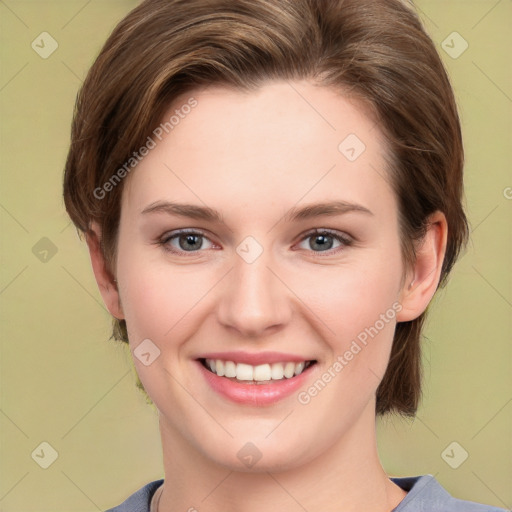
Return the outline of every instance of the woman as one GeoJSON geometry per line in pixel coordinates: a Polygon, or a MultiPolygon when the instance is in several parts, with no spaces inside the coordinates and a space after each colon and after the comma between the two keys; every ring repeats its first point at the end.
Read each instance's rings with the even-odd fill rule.
{"type": "Polygon", "coordinates": [[[489,511],[498,509],[452,498],[431,475],[390,479],[378,461],[375,416],[393,412],[414,416],[420,396],[420,333],[427,307],[439,285],[444,283],[467,237],[467,221],[461,204],[463,153],[459,121],[450,83],[435,48],[413,11],[400,0],[145,0],[115,28],[89,73],[78,98],[65,174],[64,194],[67,210],[78,229],[85,234],[97,283],[114,321],[114,335],[129,344],[142,388],[158,409],[166,479],[151,482],[111,511],[255,510],[489,511]]]}

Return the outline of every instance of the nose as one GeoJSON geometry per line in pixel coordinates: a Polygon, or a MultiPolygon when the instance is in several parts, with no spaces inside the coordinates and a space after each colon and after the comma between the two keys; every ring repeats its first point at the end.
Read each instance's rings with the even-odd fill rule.
{"type": "Polygon", "coordinates": [[[292,312],[292,303],[289,296],[290,292],[273,268],[272,259],[266,250],[254,261],[249,263],[237,254],[234,255],[234,268],[228,275],[223,287],[217,308],[218,321],[226,328],[237,331],[239,336],[247,338],[255,338],[267,335],[278,330],[288,323],[292,312]]]}

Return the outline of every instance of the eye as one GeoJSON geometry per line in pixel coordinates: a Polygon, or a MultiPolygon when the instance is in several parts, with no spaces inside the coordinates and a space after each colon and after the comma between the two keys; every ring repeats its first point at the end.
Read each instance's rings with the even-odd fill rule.
{"type": "Polygon", "coordinates": [[[353,239],[345,234],[324,229],[315,229],[314,231],[307,234],[302,238],[302,245],[305,241],[308,247],[300,247],[303,249],[310,250],[314,253],[319,253],[326,252],[330,255],[336,253],[353,244],[353,239]],[[335,246],[336,242],[338,245],[335,246]]]}
{"type": "MultiPolygon", "coordinates": [[[[205,249],[211,249],[214,245],[202,231],[184,229],[164,234],[157,243],[163,247],[166,251],[177,254],[186,255],[185,253],[197,253],[205,249]]],[[[336,253],[353,244],[353,239],[346,234],[325,229],[316,229],[302,237],[299,247],[314,253],[326,253],[329,255],[336,253]],[[300,245],[306,243],[308,247],[300,247],[300,245]]]]}
{"type": "Polygon", "coordinates": [[[197,252],[202,249],[209,248],[213,245],[212,243],[202,232],[189,230],[181,230],[176,232],[167,233],[157,242],[166,250],[175,253],[186,253],[184,252],[192,253],[197,252]],[[209,242],[211,246],[209,247],[204,247],[205,240],[209,242]]]}

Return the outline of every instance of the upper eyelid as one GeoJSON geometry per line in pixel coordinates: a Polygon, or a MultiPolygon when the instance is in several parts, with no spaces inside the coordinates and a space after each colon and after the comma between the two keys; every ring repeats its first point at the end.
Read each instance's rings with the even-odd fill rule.
{"type": "Polygon", "coordinates": [[[207,232],[197,228],[182,228],[184,229],[172,230],[167,232],[162,235],[157,239],[162,243],[166,243],[171,240],[181,235],[188,235],[190,234],[195,235],[199,235],[209,240],[210,242],[215,243],[207,233],[207,232]]]}

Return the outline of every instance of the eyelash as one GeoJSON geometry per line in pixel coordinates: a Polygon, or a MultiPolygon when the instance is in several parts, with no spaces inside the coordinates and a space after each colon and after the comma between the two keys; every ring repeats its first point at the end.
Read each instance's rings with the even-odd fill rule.
{"type": "MultiPolygon", "coordinates": [[[[327,229],[319,229],[317,228],[304,234],[300,240],[300,242],[314,236],[325,235],[333,238],[342,244],[340,247],[323,251],[318,251],[308,250],[316,257],[321,257],[331,256],[339,252],[352,245],[354,241],[350,236],[334,231],[327,229]]],[[[202,251],[201,250],[193,251],[186,251],[170,248],[169,242],[174,239],[186,235],[198,235],[209,240],[205,233],[204,233],[199,230],[189,230],[185,229],[183,230],[173,231],[172,234],[166,234],[156,243],[159,245],[166,251],[174,254],[183,255],[189,257],[202,251]]]]}

